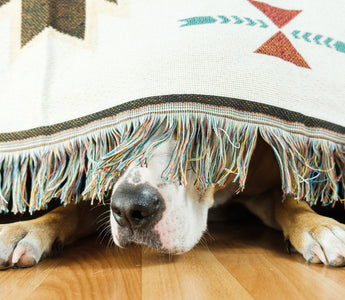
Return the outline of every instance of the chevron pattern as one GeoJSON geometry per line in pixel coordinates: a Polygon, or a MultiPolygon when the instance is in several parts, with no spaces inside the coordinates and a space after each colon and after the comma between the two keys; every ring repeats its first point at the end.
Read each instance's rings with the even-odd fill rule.
{"type": "Polygon", "coordinates": [[[330,37],[324,36],[320,34],[315,34],[308,32],[302,32],[299,30],[295,30],[290,34],[296,39],[304,40],[305,42],[312,43],[330,48],[342,53],[345,53],[345,43],[340,41],[334,41],[334,39],[330,37]]]}
{"type": "Polygon", "coordinates": [[[232,16],[218,15],[220,16],[198,16],[179,20],[179,21],[184,23],[180,25],[180,27],[184,27],[196,25],[209,24],[233,24],[238,25],[240,24],[252,27],[257,26],[261,28],[267,28],[268,26],[263,20],[250,18],[248,17],[242,17],[234,15],[232,16]]]}

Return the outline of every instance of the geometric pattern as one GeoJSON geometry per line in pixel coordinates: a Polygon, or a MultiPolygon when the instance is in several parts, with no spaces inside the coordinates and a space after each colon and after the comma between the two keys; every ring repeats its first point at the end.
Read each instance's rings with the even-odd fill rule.
{"type": "MultiPolygon", "coordinates": [[[[301,55],[295,48],[289,40],[285,35],[285,34],[279,31],[255,51],[255,53],[258,53],[278,57],[284,60],[292,63],[300,67],[310,68],[308,64],[301,55]]],[[[252,0],[249,0],[249,2],[261,11],[279,28],[281,28],[287,24],[301,12],[301,10],[287,10],[272,6],[266,3],[261,2],[252,0]]]]}
{"type": "Polygon", "coordinates": [[[265,3],[260,2],[251,0],[248,1],[255,6],[265,14],[266,16],[270,18],[272,22],[278,26],[278,28],[282,28],[284,26],[299,14],[303,10],[287,10],[271,6],[265,3]]]}
{"type": "Polygon", "coordinates": [[[21,47],[25,45],[46,28],[49,27],[53,28],[62,33],[70,35],[84,40],[85,30],[86,0],[22,0],[21,41],[21,47]]]}
{"type": "Polygon", "coordinates": [[[313,43],[319,45],[325,46],[329,48],[334,49],[339,52],[344,53],[345,53],[345,43],[341,41],[337,40],[338,41],[334,41],[334,39],[328,36],[325,36],[321,34],[314,34],[310,32],[302,32],[299,30],[295,30],[291,33],[295,39],[301,39],[309,43],[313,43]]]}
{"type": "MultiPolygon", "coordinates": [[[[49,27],[67,35],[81,39],[84,39],[85,35],[86,7],[86,0],[21,0],[21,48],[29,42],[42,31],[49,27]]],[[[0,7],[5,4],[12,0],[0,0],[0,7]]],[[[105,0],[109,2],[117,3],[117,0],[105,0]]]]}
{"type": "Polygon", "coordinates": [[[280,31],[279,31],[256,50],[255,53],[259,53],[273,56],[278,57],[286,61],[293,63],[299,67],[310,68],[308,64],[293,46],[287,37],[280,31]]]}

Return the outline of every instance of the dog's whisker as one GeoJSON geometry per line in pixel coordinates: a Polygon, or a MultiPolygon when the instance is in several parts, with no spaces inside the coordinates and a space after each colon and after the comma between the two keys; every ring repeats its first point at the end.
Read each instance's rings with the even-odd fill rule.
{"type": "Polygon", "coordinates": [[[216,239],[209,231],[208,228],[204,233],[203,237],[205,237],[206,239],[205,235],[213,241],[217,240],[216,239]]]}
{"type": "Polygon", "coordinates": [[[209,246],[208,241],[204,236],[200,239],[199,244],[200,246],[207,247],[208,249],[208,244],[209,246]]]}
{"type": "Polygon", "coordinates": [[[97,238],[97,241],[101,244],[102,244],[104,240],[107,235],[111,234],[111,227],[110,222],[108,225],[103,228],[103,229],[99,234],[97,238]],[[102,238],[101,239],[101,240],[98,239],[102,238]]]}
{"type": "Polygon", "coordinates": [[[110,212],[111,211],[107,210],[103,212],[98,216],[96,217],[98,218],[102,217],[110,212]]]}
{"type": "Polygon", "coordinates": [[[110,216],[104,216],[104,217],[98,220],[96,220],[96,225],[97,223],[100,228],[103,224],[106,224],[110,222],[109,217],[110,216]]]}
{"type": "Polygon", "coordinates": [[[103,218],[102,220],[96,221],[97,226],[98,226],[97,230],[98,230],[105,224],[109,222],[109,218],[103,218]]]}
{"type": "Polygon", "coordinates": [[[101,204],[95,204],[90,207],[90,210],[93,211],[97,209],[104,209],[104,207],[110,206],[110,203],[105,203],[101,204]]]}
{"type": "Polygon", "coordinates": [[[116,245],[113,239],[111,238],[110,237],[106,246],[108,248],[113,248],[115,245],[116,247],[116,245]]]}
{"type": "Polygon", "coordinates": [[[99,228],[103,227],[102,226],[110,223],[110,219],[109,216],[104,216],[104,217],[98,220],[96,220],[96,223],[98,227],[99,228]]]}
{"type": "Polygon", "coordinates": [[[112,239],[111,236],[112,235],[106,234],[102,239],[100,242],[100,244],[104,244],[104,241],[107,240],[106,245],[107,249],[108,247],[109,249],[112,244],[115,245],[115,244],[112,239]]]}
{"type": "Polygon", "coordinates": [[[111,212],[107,210],[107,211],[102,212],[98,217],[97,215],[96,221],[97,223],[99,219],[100,221],[100,219],[105,217],[106,218],[110,217],[108,216],[110,213],[111,212]]]}
{"type": "Polygon", "coordinates": [[[97,239],[100,244],[104,244],[103,243],[106,238],[112,237],[111,232],[111,226],[109,222],[108,221],[108,225],[104,227],[102,231],[99,234],[97,239]]]}
{"type": "Polygon", "coordinates": [[[102,232],[106,229],[104,228],[110,226],[110,221],[105,220],[102,224],[98,224],[97,228],[97,232],[98,231],[102,230],[100,231],[102,232]]]}
{"type": "Polygon", "coordinates": [[[110,230],[109,230],[106,235],[109,236],[108,241],[106,247],[109,248],[114,247],[116,245],[112,237],[110,230]]]}

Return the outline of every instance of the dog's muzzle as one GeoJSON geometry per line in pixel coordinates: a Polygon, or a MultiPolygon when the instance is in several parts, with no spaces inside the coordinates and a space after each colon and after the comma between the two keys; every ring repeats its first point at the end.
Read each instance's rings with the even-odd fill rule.
{"type": "MultiPolygon", "coordinates": [[[[123,184],[116,189],[112,196],[111,203],[111,207],[114,218],[119,227],[119,238],[121,239],[121,243],[126,244],[131,241],[149,244],[144,240],[139,240],[135,237],[139,235],[142,237],[144,232],[146,237],[151,231],[154,236],[153,228],[162,217],[165,207],[163,199],[160,193],[154,188],[147,183],[135,185],[127,183],[128,184],[123,184]]],[[[151,236],[148,240],[152,240],[151,236]]]]}

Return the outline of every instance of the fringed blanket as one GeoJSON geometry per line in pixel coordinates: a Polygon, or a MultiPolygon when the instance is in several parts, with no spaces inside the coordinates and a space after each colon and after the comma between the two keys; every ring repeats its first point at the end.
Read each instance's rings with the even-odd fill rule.
{"type": "Polygon", "coordinates": [[[195,184],[202,188],[225,185],[230,177],[243,189],[251,156],[259,135],[273,148],[280,167],[283,192],[313,204],[319,201],[328,204],[341,200],[345,183],[345,2],[341,0],[324,1],[296,0],[287,1],[219,0],[117,0],[36,0],[0,0],[0,210],[17,212],[32,211],[44,208],[53,197],[59,197],[63,203],[85,199],[101,201],[127,166],[135,160],[146,165],[155,149],[176,133],[177,143],[170,162],[162,176],[167,180],[186,184],[185,171],[191,163],[198,177],[195,184]]]}

